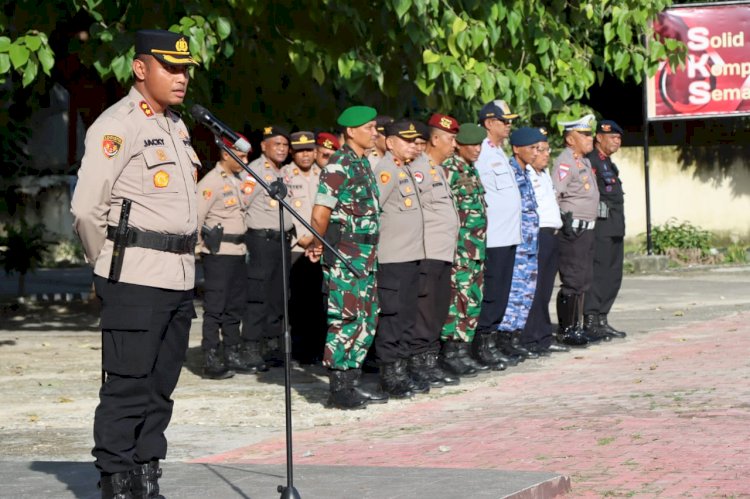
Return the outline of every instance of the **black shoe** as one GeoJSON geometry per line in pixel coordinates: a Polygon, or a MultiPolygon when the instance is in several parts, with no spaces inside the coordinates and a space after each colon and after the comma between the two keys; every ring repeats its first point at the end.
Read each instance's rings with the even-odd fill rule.
{"type": "Polygon", "coordinates": [[[493,371],[501,371],[507,369],[507,364],[494,356],[491,347],[493,340],[491,333],[475,333],[471,346],[471,352],[474,360],[481,364],[488,365],[493,371]]]}
{"type": "Polygon", "coordinates": [[[242,365],[251,366],[255,368],[257,372],[265,372],[270,369],[261,356],[261,350],[260,343],[256,341],[246,341],[242,346],[240,352],[242,365]]]}
{"type": "Polygon", "coordinates": [[[492,355],[496,362],[502,362],[508,366],[517,366],[519,362],[518,358],[514,356],[506,356],[498,346],[497,343],[498,332],[497,331],[490,333],[490,341],[489,348],[492,355]]]}
{"type": "Polygon", "coordinates": [[[600,329],[598,325],[597,315],[592,314],[584,314],[583,331],[590,344],[597,343],[601,341],[611,341],[611,337],[600,329]]]}
{"type": "Polygon", "coordinates": [[[388,402],[389,398],[388,394],[383,391],[377,383],[374,387],[370,387],[361,383],[361,369],[350,369],[345,371],[350,378],[355,391],[361,396],[367,399],[369,404],[383,404],[388,402]]]}
{"type": "Polygon", "coordinates": [[[580,328],[574,328],[570,326],[566,330],[558,332],[556,340],[560,343],[572,347],[583,348],[588,347],[589,341],[580,328]]]}
{"type": "Polygon", "coordinates": [[[524,347],[528,350],[535,353],[540,357],[546,357],[551,356],[551,353],[549,349],[535,345],[534,346],[530,346],[524,347]]]}
{"type": "Polygon", "coordinates": [[[616,338],[624,338],[627,336],[627,332],[617,330],[608,324],[607,314],[599,314],[598,318],[598,322],[599,328],[605,332],[609,335],[616,338]]]}
{"type": "Polygon", "coordinates": [[[531,351],[522,346],[521,342],[521,338],[522,330],[516,330],[511,333],[511,346],[515,353],[520,356],[527,359],[534,359],[540,356],[536,353],[531,351]]]}
{"type": "Polygon", "coordinates": [[[202,377],[209,379],[219,380],[233,377],[236,374],[226,366],[224,356],[220,347],[218,348],[210,349],[204,351],[204,360],[202,372],[202,377]]]}
{"type": "Polygon", "coordinates": [[[339,370],[329,370],[330,395],[328,401],[328,406],[334,408],[347,410],[354,409],[364,409],[368,403],[368,399],[356,390],[352,382],[352,376],[345,371],[339,370]]]}
{"type": "Polygon", "coordinates": [[[438,352],[431,352],[426,352],[426,366],[432,380],[440,381],[445,385],[456,385],[460,384],[460,376],[451,374],[444,370],[439,365],[439,356],[438,352]]]}
{"type": "Polygon", "coordinates": [[[411,388],[411,384],[404,368],[397,362],[383,363],[380,367],[380,386],[383,391],[389,394],[390,397],[398,399],[408,398],[412,397],[414,393],[411,388]]]}
{"type": "Polygon", "coordinates": [[[131,472],[120,472],[109,475],[102,475],[98,484],[101,491],[101,495],[102,499],[133,499],[133,496],[131,492],[131,472]]]}
{"type": "Polygon", "coordinates": [[[159,487],[158,480],[163,475],[157,459],[150,462],[138,465],[135,469],[131,471],[131,492],[133,499],[166,499],[159,492],[159,487]]]}
{"type": "Polygon", "coordinates": [[[496,331],[495,336],[497,349],[505,356],[511,360],[510,365],[516,365],[521,362],[525,361],[526,357],[520,354],[512,345],[512,332],[506,331],[496,331]]]}
{"type": "Polygon", "coordinates": [[[412,355],[408,361],[408,369],[411,379],[420,383],[427,383],[430,388],[439,388],[445,386],[445,383],[442,378],[434,376],[427,365],[428,352],[424,352],[424,353],[412,355]]]}
{"type": "Polygon", "coordinates": [[[238,344],[237,345],[225,346],[225,362],[228,369],[230,369],[236,373],[247,374],[254,374],[258,372],[257,365],[248,364],[243,360],[242,349],[242,345],[238,344]]]}
{"type": "Polygon", "coordinates": [[[567,346],[562,344],[556,343],[552,343],[552,344],[548,346],[546,350],[553,353],[560,352],[569,352],[571,348],[567,346]]]}
{"type": "Polygon", "coordinates": [[[439,366],[448,373],[455,376],[466,377],[473,377],[477,376],[477,370],[463,362],[459,355],[459,346],[461,342],[454,340],[448,340],[444,342],[439,358],[439,366]]]}
{"type": "Polygon", "coordinates": [[[487,373],[491,370],[490,366],[479,362],[472,358],[470,354],[471,348],[471,344],[463,342],[459,344],[459,359],[467,365],[473,368],[480,373],[487,373]]]}
{"type": "Polygon", "coordinates": [[[412,392],[416,394],[421,394],[428,393],[430,389],[430,384],[429,379],[423,376],[417,376],[413,375],[409,367],[409,360],[405,359],[401,359],[397,361],[399,373],[403,373],[402,375],[407,381],[412,392]]]}

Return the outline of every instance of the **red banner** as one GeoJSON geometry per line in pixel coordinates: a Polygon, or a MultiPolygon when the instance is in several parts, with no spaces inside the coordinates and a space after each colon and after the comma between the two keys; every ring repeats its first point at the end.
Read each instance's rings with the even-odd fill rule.
{"type": "Polygon", "coordinates": [[[687,46],[688,53],[686,63],[673,71],[665,61],[660,64],[657,73],[648,82],[648,116],[650,120],[671,119],[732,115],[750,115],[750,4],[743,3],[667,9],[654,23],[655,35],[658,39],[671,38],[679,40],[687,46]]]}

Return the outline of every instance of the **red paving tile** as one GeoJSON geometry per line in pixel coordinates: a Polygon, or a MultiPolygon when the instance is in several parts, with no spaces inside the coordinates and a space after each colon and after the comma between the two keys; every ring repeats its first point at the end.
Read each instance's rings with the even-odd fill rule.
{"type": "MultiPolygon", "coordinates": [[[[299,464],[334,465],[475,468],[556,472],[571,476],[574,497],[626,496],[631,497],[750,497],[750,312],[709,322],[656,332],[546,360],[543,369],[523,373],[510,371],[474,385],[467,392],[422,402],[418,399],[400,409],[364,423],[320,428],[295,434],[295,462],[299,464]]],[[[198,460],[198,462],[283,463],[285,459],[284,439],[272,438],[255,445],[198,460]]]]}

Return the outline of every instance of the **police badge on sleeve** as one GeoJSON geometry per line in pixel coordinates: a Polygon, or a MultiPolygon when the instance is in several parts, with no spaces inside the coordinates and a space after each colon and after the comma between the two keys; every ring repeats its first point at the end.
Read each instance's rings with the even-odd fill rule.
{"type": "Polygon", "coordinates": [[[114,158],[119,152],[121,148],[123,141],[121,138],[115,135],[105,135],[102,142],[102,147],[104,155],[109,159],[114,158]]]}

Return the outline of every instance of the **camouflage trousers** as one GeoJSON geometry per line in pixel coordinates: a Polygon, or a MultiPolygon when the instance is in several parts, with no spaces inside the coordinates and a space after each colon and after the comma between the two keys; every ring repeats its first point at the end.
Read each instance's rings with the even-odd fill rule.
{"type": "Polygon", "coordinates": [[[484,273],[482,261],[470,259],[456,259],[451,270],[451,302],[448,316],[441,332],[441,341],[454,340],[464,342],[472,342],[478,321],[482,300],[482,294],[484,273]]]}
{"type": "Polygon", "coordinates": [[[536,288],[538,268],[538,217],[526,217],[524,212],[522,219],[522,242],[516,248],[515,258],[510,291],[508,302],[502,322],[498,327],[498,331],[512,331],[524,329],[533,300],[536,288]]]}
{"type": "Polygon", "coordinates": [[[374,339],[379,309],[375,283],[375,276],[373,271],[364,271],[362,278],[357,278],[343,265],[323,266],[324,280],[328,290],[327,307],[327,316],[328,328],[323,360],[323,366],[334,369],[346,370],[360,367],[374,339]]]}

